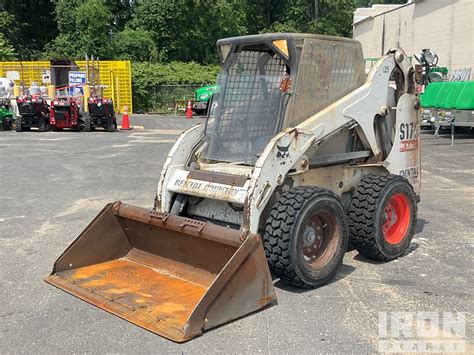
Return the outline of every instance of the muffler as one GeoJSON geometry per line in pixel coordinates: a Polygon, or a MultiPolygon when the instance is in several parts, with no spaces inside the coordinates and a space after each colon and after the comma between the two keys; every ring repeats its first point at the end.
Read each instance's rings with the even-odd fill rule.
{"type": "Polygon", "coordinates": [[[248,314],[276,301],[273,285],[260,236],[255,234],[243,234],[239,231],[204,222],[115,202],[106,206],[56,261],[52,273],[45,281],[94,305],[155,333],[177,342],[187,341],[206,330],[248,314]]]}

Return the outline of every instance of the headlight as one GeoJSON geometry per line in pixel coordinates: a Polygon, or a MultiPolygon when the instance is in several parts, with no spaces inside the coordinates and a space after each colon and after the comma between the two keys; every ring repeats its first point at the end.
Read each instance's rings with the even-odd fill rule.
{"type": "Polygon", "coordinates": [[[209,96],[206,94],[202,94],[204,95],[200,95],[199,98],[200,99],[202,100],[207,98],[209,96]]]}

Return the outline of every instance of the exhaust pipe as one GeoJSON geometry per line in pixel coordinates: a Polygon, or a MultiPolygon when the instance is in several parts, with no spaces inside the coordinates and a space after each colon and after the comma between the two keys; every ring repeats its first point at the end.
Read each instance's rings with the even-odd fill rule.
{"type": "Polygon", "coordinates": [[[45,281],[94,305],[155,333],[177,342],[183,342],[201,334],[206,330],[228,322],[262,308],[273,302],[276,298],[260,235],[249,234],[208,223],[124,204],[118,201],[106,206],[56,261],[52,272],[45,281]]]}

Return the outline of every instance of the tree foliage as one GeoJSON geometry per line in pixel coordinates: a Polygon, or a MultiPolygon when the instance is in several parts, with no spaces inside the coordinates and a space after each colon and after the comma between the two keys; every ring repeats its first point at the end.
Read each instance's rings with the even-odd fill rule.
{"type": "Polygon", "coordinates": [[[7,46],[12,46],[21,59],[50,58],[61,58],[82,59],[86,53],[104,59],[129,59],[135,61],[167,62],[176,61],[196,61],[202,63],[218,63],[215,45],[218,38],[275,31],[305,32],[347,36],[351,36],[353,11],[356,7],[370,6],[374,3],[403,3],[407,0],[50,0],[22,1],[6,0],[0,4],[0,32],[7,46]]]}
{"type": "Polygon", "coordinates": [[[51,0],[33,0],[24,1],[7,0],[0,2],[0,11],[6,11],[11,17],[9,21],[10,25],[0,27],[0,32],[4,37],[14,48],[20,59],[36,59],[41,56],[45,46],[53,39],[57,36],[58,32],[54,16],[51,15],[54,11],[55,5],[51,0]]]}
{"type": "Polygon", "coordinates": [[[122,31],[115,34],[112,39],[112,47],[114,51],[111,55],[116,59],[136,61],[137,62],[156,62],[158,58],[158,53],[156,44],[151,35],[148,31],[139,28],[137,29],[127,28],[122,31]]]}
{"type": "Polygon", "coordinates": [[[157,107],[163,108],[166,104],[179,97],[191,95],[193,91],[192,87],[179,87],[182,85],[198,85],[215,84],[217,75],[221,68],[217,65],[202,65],[195,62],[184,63],[182,62],[173,62],[169,63],[133,63],[132,70],[132,77],[133,97],[135,110],[144,111],[148,111],[157,107]]]}
{"type": "Polygon", "coordinates": [[[17,59],[17,53],[16,53],[14,48],[7,41],[2,33],[0,33],[0,61],[11,61],[17,59]]]}
{"type": "Polygon", "coordinates": [[[132,79],[135,107],[149,109],[150,92],[155,92],[156,97],[164,98],[166,91],[156,93],[157,87],[161,85],[173,85],[213,83],[219,70],[216,41],[220,38],[268,32],[306,32],[351,37],[353,12],[358,7],[370,6],[376,3],[405,3],[407,0],[34,0],[8,0],[0,2],[0,60],[57,59],[84,59],[86,54],[102,59],[121,59],[133,61],[132,79]]]}
{"type": "Polygon", "coordinates": [[[113,50],[110,42],[110,38],[113,32],[113,21],[114,17],[104,1],[100,0],[88,0],[84,1],[76,0],[56,0],[55,14],[58,28],[60,34],[50,43],[45,47],[44,56],[48,58],[61,58],[82,59],[87,54],[106,59],[111,59],[111,54],[113,50]]]}

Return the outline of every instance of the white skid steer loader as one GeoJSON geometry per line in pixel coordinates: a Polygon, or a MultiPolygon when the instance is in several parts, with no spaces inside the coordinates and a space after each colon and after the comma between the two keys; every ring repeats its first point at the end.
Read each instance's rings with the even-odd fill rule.
{"type": "Polygon", "coordinates": [[[357,41],[320,35],[276,33],[223,39],[217,43],[222,65],[218,93],[214,94],[206,123],[185,131],[172,148],[161,172],[154,209],[147,210],[118,202],[107,205],[60,257],[46,281],[95,305],[156,333],[178,342],[189,340],[208,329],[245,315],[276,301],[270,270],[283,281],[298,287],[314,287],[329,282],[341,264],[350,238],[360,254],[379,260],[393,260],[404,253],[414,234],[420,190],[420,146],[418,113],[419,103],[414,93],[414,70],[402,49],[392,49],[376,63],[366,78],[361,45],[357,41]]]}

